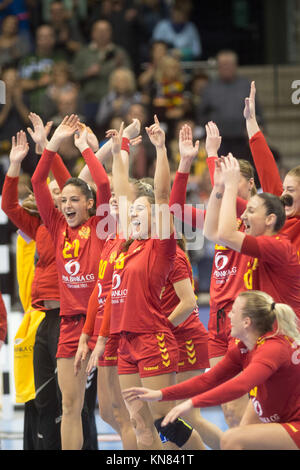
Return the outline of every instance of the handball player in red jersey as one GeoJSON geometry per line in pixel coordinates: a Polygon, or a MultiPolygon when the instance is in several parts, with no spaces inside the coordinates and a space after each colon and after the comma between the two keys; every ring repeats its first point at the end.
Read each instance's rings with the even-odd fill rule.
{"type": "Polygon", "coordinates": [[[246,120],[246,125],[249,138],[249,142],[253,158],[263,191],[274,194],[278,196],[287,194],[291,196],[294,203],[286,207],[286,221],[280,233],[287,235],[299,254],[300,252],[300,165],[288,171],[282,183],[276,162],[263,134],[260,129],[256,120],[255,105],[255,97],[256,91],[254,82],[252,83],[249,97],[245,99],[245,103],[244,116],[246,120]]]}
{"type": "MultiPolygon", "coordinates": [[[[39,413],[38,419],[39,427],[35,441],[34,449],[57,450],[61,448],[60,426],[61,414],[61,395],[58,389],[57,376],[57,361],[56,357],[60,320],[60,296],[54,246],[51,236],[40,217],[33,194],[29,195],[20,206],[18,198],[18,178],[20,171],[20,166],[28,151],[28,145],[25,133],[21,131],[13,140],[10,166],[7,173],[3,189],[2,200],[3,209],[19,229],[22,236],[26,236],[35,240],[38,257],[36,265],[31,295],[34,308],[45,311],[46,315],[36,333],[33,359],[35,387],[38,392],[34,400],[25,404],[24,425],[24,449],[33,450],[32,410],[39,413]]],[[[93,385],[86,389],[86,403],[82,416],[84,424],[84,442],[83,449],[90,450],[98,448],[93,399],[95,395],[93,385]]],[[[60,192],[70,175],[60,157],[57,153],[53,158],[51,170],[55,179],[48,184],[55,206],[60,209],[60,192]]],[[[26,128],[35,144],[36,153],[41,154],[47,143],[47,137],[52,125],[50,121],[44,126],[41,118],[36,113],[29,113],[33,128],[26,128]]],[[[97,158],[102,158],[108,153],[110,144],[103,145],[97,152],[97,158]]],[[[89,131],[88,140],[95,150],[99,147],[98,142],[94,135],[89,131]]],[[[80,174],[81,179],[91,178],[89,170],[85,166],[80,174]]]]}
{"type": "Polygon", "coordinates": [[[185,415],[191,408],[215,406],[248,393],[251,399],[239,426],[222,433],[221,450],[296,450],[300,448],[300,337],[297,318],[293,310],[286,304],[278,304],[266,293],[258,291],[245,291],[240,294],[234,302],[230,315],[232,327],[231,335],[237,339],[230,346],[224,358],[208,372],[181,384],[159,390],[153,390],[142,388],[134,388],[122,391],[126,401],[133,403],[137,400],[151,401],[188,399],[171,410],[162,423],[167,427],[179,416],[185,415]]]}
{"type": "Polygon", "coordinates": [[[284,202],[290,203],[287,195],[284,201],[269,193],[260,193],[251,198],[242,217],[245,228],[244,234],[236,229],[236,202],[238,184],[240,176],[240,170],[237,160],[230,154],[216,166],[214,187],[209,199],[204,227],[204,233],[209,239],[222,243],[239,252],[251,257],[247,270],[244,274],[245,289],[260,290],[269,294],[278,302],[290,305],[298,316],[300,316],[300,268],[299,259],[295,249],[288,238],[280,233],[286,219],[284,202]]]}
{"type": "MultiPolygon", "coordinates": [[[[67,181],[61,193],[61,213],[56,209],[50,196],[46,181],[53,159],[63,140],[75,134],[79,127],[78,117],[74,115],[66,117],[58,127],[47,144],[32,179],[35,196],[40,214],[54,241],[56,261],[60,291],[61,314],[60,334],[57,352],[58,376],[59,384],[62,394],[63,411],[61,427],[62,449],[81,449],[83,440],[81,416],[86,380],[85,367],[75,377],[73,365],[79,339],[84,322],[89,298],[94,288],[97,278],[100,255],[105,240],[98,237],[96,228],[101,218],[91,214],[95,211],[93,194],[88,184],[79,178],[72,178],[67,181]]],[[[101,200],[104,204],[108,204],[110,196],[110,187],[106,172],[89,147],[87,140],[87,128],[74,137],[75,144],[82,154],[88,166],[94,181],[101,194],[101,200]]]]}
{"type": "MultiPolygon", "coordinates": [[[[24,435],[23,444],[24,450],[57,450],[61,449],[60,428],[61,406],[57,381],[56,366],[56,351],[59,332],[59,325],[60,297],[53,241],[39,214],[34,197],[32,194],[22,201],[22,206],[19,201],[18,185],[22,162],[28,153],[29,147],[25,132],[20,130],[12,139],[12,145],[10,155],[10,164],[6,175],[2,193],[2,209],[18,229],[21,236],[35,241],[36,245],[37,261],[34,268],[34,276],[31,288],[31,302],[34,309],[45,312],[45,316],[36,332],[33,357],[35,398],[25,403],[24,422],[24,435]],[[35,433],[32,428],[28,433],[29,425],[31,429],[36,416],[37,427],[35,433]]],[[[59,156],[55,155],[51,169],[58,182],[63,184],[70,176],[59,156]]],[[[29,116],[34,128],[31,134],[35,141],[46,132],[40,117],[32,113],[29,116]]],[[[59,208],[60,200],[60,191],[58,183],[54,180],[49,183],[49,189],[55,205],[59,208]]]]}
{"type": "MultiPolygon", "coordinates": [[[[99,333],[102,323],[105,304],[111,289],[114,263],[120,253],[125,240],[119,230],[119,216],[118,201],[111,187],[111,197],[109,202],[110,210],[108,225],[112,229],[108,236],[103,247],[99,263],[98,279],[88,305],[86,320],[82,332],[74,364],[76,375],[81,366],[81,362],[92,349],[88,367],[88,372],[98,365],[97,384],[99,409],[101,418],[106,422],[120,435],[124,450],[137,448],[136,440],[130,418],[121,393],[117,368],[119,338],[118,334],[103,338],[99,333]]],[[[136,139],[140,131],[140,122],[135,118],[132,123],[124,129],[122,141],[121,154],[128,169],[129,169],[129,143],[136,139]]],[[[138,182],[134,180],[130,184],[134,190],[138,190],[138,182]]]]}
{"type": "MultiPolygon", "coordinates": [[[[118,369],[121,388],[126,388],[130,385],[153,384],[170,384],[175,382],[178,360],[178,347],[175,339],[171,332],[172,326],[161,310],[161,293],[174,262],[176,249],[172,217],[169,211],[170,174],[165,145],[165,136],[155,116],[155,123],[147,131],[149,138],[156,148],[157,160],[154,182],[154,190],[148,184],[136,200],[132,194],[127,194],[128,186],[127,175],[120,158],[115,160],[119,168],[113,175],[113,185],[118,191],[120,218],[123,233],[127,233],[125,229],[128,217],[128,205],[130,209],[130,236],[115,264],[111,295],[110,333],[121,333],[118,358],[118,369]],[[152,227],[155,214],[156,227],[152,227]],[[125,198],[119,197],[125,195],[129,197],[125,198]],[[154,211],[160,209],[159,213],[154,211]]],[[[164,404],[150,408],[141,402],[128,407],[131,420],[134,426],[139,449],[163,449],[162,444],[154,424],[169,408],[169,404],[164,404]]],[[[189,444],[199,436],[189,427],[182,423],[176,429],[178,439],[175,445],[181,447],[189,444]]],[[[115,154],[119,153],[117,146],[119,138],[117,131],[111,131],[116,143],[115,154]]]]}
{"type": "MultiPolygon", "coordinates": [[[[228,315],[231,310],[233,300],[244,287],[243,275],[246,270],[248,261],[247,257],[222,244],[216,243],[210,283],[210,307],[208,329],[209,336],[208,341],[208,350],[210,366],[212,367],[223,358],[226,352],[231,339],[230,330],[230,321],[228,315]]],[[[193,144],[192,129],[186,125],[180,130],[179,139],[180,163],[175,178],[170,199],[170,207],[176,207],[179,203],[181,210],[178,214],[179,218],[184,213],[184,222],[194,228],[202,230],[206,212],[185,204],[186,192],[190,169],[193,161],[198,154],[198,146],[193,144]]],[[[237,225],[240,231],[245,231],[241,219],[241,215],[244,211],[248,200],[257,193],[254,182],[254,171],[249,162],[239,159],[241,172],[238,190],[237,213],[237,225]]],[[[221,137],[216,123],[210,122],[206,126],[206,141],[207,163],[213,185],[215,164],[218,159],[217,155],[221,142],[221,137]]],[[[225,419],[229,427],[238,425],[249,400],[246,395],[233,403],[227,403],[222,405],[225,419]]],[[[174,211],[175,217],[178,211],[174,211]]]]}

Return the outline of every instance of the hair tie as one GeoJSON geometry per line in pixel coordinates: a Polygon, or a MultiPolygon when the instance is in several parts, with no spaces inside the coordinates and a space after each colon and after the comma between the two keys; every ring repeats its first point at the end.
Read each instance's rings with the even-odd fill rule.
{"type": "Polygon", "coordinates": [[[274,301],[271,305],[271,311],[275,309],[275,307],[276,303],[274,301]]]}

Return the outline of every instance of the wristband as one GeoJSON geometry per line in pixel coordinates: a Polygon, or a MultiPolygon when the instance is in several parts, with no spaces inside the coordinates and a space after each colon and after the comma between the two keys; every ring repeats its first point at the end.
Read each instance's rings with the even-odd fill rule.
{"type": "Polygon", "coordinates": [[[123,136],[122,141],[121,150],[123,150],[127,152],[128,154],[130,151],[130,142],[128,138],[124,137],[123,136]]]}

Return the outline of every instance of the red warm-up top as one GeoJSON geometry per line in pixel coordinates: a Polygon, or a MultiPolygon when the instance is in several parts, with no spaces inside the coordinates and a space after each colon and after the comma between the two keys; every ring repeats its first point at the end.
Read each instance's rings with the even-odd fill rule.
{"type": "Polygon", "coordinates": [[[240,252],[252,257],[248,264],[248,269],[244,276],[245,286],[248,289],[259,290],[268,293],[276,302],[288,304],[292,307],[300,319],[300,266],[298,257],[295,248],[290,241],[285,235],[278,234],[273,236],[261,236],[255,237],[246,235],[240,252]]]}
{"type": "Polygon", "coordinates": [[[170,238],[161,240],[157,239],[134,240],[126,253],[121,253],[114,265],[114,272],[112,281],[111,300],[111,312],[110,333],[115,334],[123,331],[134,333],[147,333],[160,331],[163,332],[170,330],[170,322],[167,320],[160,307],[160,299],[161,293],[174,262],[176,250],[176,240],[173,233],[170,238]]]}
{"type": "Polygon", "coordinates": [[[103,318],[104,310],[107,297],[111,290],[112,284],[112,279],[115,261],[120,253],[120,249],[125,241],[117,236],[107,239],[102,250],[99,265],[98,278],[92,294],[89,301],[87,312],[86,320],[83,328],[83,332],[90,336],[98,337],[103,318]]]}
{"type": "MultiPolygon", "coordinates": [[[[32,215],[19,204],[18,195],[18,177],[10,177],[6,175],[3,187],[2,196],[2,208],[9,218],[19,229],[36,242],[37,259],[32,287],[32,304],[35,309],[45,310],[44,303],[45,300],[54,300],[59,301],[60,297],[58,284],[57,269],[55,259],[55,249],[50,235],[41,218],[32,215]]],[[[55,153],[51,167],[51,171],[61,189],[70,175],[59,155],[55,153]]]]}
{"type": "MultiPolygon", "coordinates": [[[[210,307],[211,311],[216,311],[225,307],[229,308],[240,291],[244,289],[244,285],[243,276],[247,269],[247,264],[250,258],[222,245],[216,245],[212,267],[210,287],[210,307]]],[[[179,218],[194,228],[202,229],[204,224],[205,210],[200,210],[190,205],[185,205],[186,197],[186,191],[189,174],[177,172],[173,184],[170,199],[170,208],[175,207],[173,212],[175,217],[179,218]],[[176,204],[180,206],[181,210],[176,210],[176,204]]],[[[244,227],[241,222],[240,217],[246,207],[247,201],[237,197],[237,213],[239,230],[243,231],[244,227]]],[[[216,157],[208,157],[207,162],[212,183],[213,185],[213,179],[216,157]]]]}
{"type": "MultiPolygon", "coordinates": [[[[64,217],[54,206],[46,181],[55,153],[45,149],[32,178],[32,182],[39,212],[54,242],[56,263],[57,267],[61,306],[60,315],[69,315],[86,314],[89,298],[93,291],[96,282],[101,251],[105,241],[104,234],[97,233],[97,225],[101,219],[98,215],[90,217],[86,222],[75,228],[69,227],[64,217]]],[[[83,156],[90,170],[92,177],[96,184],[103,203],[108,205],[110,197],[110,184],[104,169],[89,147],[83,152],[83,156]]]]}
{"type": "MultiPolygon", "coordinates": [[[[283,191],[283,187],[277,165],[273,155],[262,132],[258,131],[249,141],[250,147],[257,172],[263,191],[271,193],[280,197],[283,191]]],[[[296,217],[287,218],[283,228],[280,233],[285,234],[296,248],[297,251],[300,252],[300,216],[296,217]]]]}

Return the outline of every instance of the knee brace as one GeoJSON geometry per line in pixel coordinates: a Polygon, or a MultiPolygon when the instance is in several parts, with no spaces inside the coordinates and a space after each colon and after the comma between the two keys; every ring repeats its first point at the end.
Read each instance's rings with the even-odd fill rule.
{"type": "Polygon", "coordinates": [[[159,433],[166,438],[171,442],[175,444],[179,447],[181,447],[187,442],[190,437],[192,433],[193,429],[190,425],[180,418],[178,418],[172,423],[170,423],[166,426],[162,427],[161,424],[164,418],[156,419],[154,423],[158,433],[159,433]]]}

